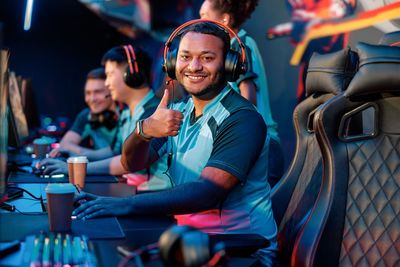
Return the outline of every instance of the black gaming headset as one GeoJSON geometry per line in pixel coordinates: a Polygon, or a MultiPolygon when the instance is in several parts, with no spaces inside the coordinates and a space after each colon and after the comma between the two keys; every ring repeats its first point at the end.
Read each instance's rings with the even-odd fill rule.
{"type": "Polygon", "coordinates": [[[207,234],[189,226],[179,226],[175,225],[168,229],[160,236],[159,243],[160,255],[162,260],[166,266],[171,267],[181,266],[186,267],[213,266],[219,263],[224,258],[225,254],[224,243],[216,243],[215,245],[211,245],[209,237],[207,234]]]}
{"type": "Polygon", "coordinates": [[[245,46],[235,32],[228,27],[216,21],[203,19],[195,19],[187,22],[178,27],[170,36],[165,44],[164,51],[164,58],[163,69],[171,79],[176,79],[175,69],[176,69],[177,54],[178,50],[177,48],[169,51],[171,46],[174,39],[177,35],[181,34],[183,29],[193,24],[206,22],[215,24],[223,31],[234,36],[237,40],[239,44],[241,49],[241,53],[238,52],[232,49],[229,50],[226,56],[224,65],[225,69],[225,76],[227,81],[236,81],[240,74],[246,73],[246,57],[245,46]]]}
{"type": "Polygon", "coordinates": [[[118,114],[115,112],[111,110],[105,110],[105,111],[98,113],[89,113],[88,118],[89,123],[92,129],[96,129],[102,126],[104,126],[108,129],[110,130],[115,127],[117,126],[118,120],[118,114]]]}
{"type": "Polygon", "coordinates": [[[128,64],[128,65],[124,73],[124,80],[125,84],[132,88],[138,88],[146,82],[146,77],[143,71],[139,68],[139,64],[137,63],[137,59],[133,46],[129,44],[130,45],[123,45],[122,48],[124,49],[126,56],[128,64]]]}

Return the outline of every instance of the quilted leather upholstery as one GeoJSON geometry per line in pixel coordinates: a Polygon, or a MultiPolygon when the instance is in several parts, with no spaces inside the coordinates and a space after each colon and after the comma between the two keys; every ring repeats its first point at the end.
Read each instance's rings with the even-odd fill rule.
{"type": "Polygon", "coordinates": [[[287,172],[283,176],[281,180],[274,186],[271,193],[274,216],[279,228],[279,232],[277,237],[279,249],[279,259],[280,263],[287,266],[290,265],[290,261],[297,234],[307,220],[317,198],[321,183],[322,171],[321,153],[313,130],[313,115],[315,110],[337,94],[342,92],[348,84],[354,74],[351,70],[355,68],[349,62],[355,64],[354,56],[348,48],[330,55],[324,55],[314,54],[309,65],[313,68],[307,73],[308,91],[311,95],[297,106],[293,114],[293,122],[296,134],[296,148],[294,157],[287,172]],[[322,86],[323,83],[329,83],[329,88],[322,86]]]}
{"type": "Polygon", "coordinates": [[[340,259],[340,266],[393,266],[400,265],[400,161],[400,135],[382,135],[378,138],[362,142],[358,142],[348,145],[349,173],[346,213],[340,259]]]}
{"type": "Polygon", "coordinates": [[[343,94],[332,99],[317,111],[315,115],[316,135],[322,153],[323,163],[323,177],[320,193],[307,223],[303,226],[296,242],[291,261],[292,265],[299,266],[392,266],[400,266],[400,134],[400,96],[384,94],[374,99],[368,98],[364,100],[352,101],[343,94]],[[353,141],[343,141],[338,135],[341,118],[347,113],[371,101],[376,105],[378,112],[377,118],[378,122],[377,135],[363,140],[353,141]]]}

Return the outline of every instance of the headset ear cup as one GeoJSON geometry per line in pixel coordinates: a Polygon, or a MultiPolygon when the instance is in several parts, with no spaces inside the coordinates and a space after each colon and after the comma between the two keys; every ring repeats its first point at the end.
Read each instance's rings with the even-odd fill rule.
{"type": "Polygon", "coordinates": [[[166,57],[166,61],[164,64],[164,69],[170,79],[176,79],[176,75],[175,71],[176,69],[177,53],[177,49],[170,50],[166,57]]]}
{"type": "Polygon", "coordinates": [[[173,267],[178,266],[183,262],[178,262],[176,258],[177,258],[177,254],[180,249],[181,238],[183,234],[187,232],[192,231],[193,228],[186,226],[180,226],[174,225],[168,229],[160,236],[159,243],[161,259],[167,267],[173,267]]]}
{"type": "Polygon", "coordinates": [[[227,54],[226,56],[225,63],[225,70],[226,80],[230,82],[233,82],[237,80],[242,71],[242,68],[241,63],[239,59],[240,58],[240,54],[236,51],[230,49],[227,54]]]}
{"type": "Polygon", "coordinates": [[[189,232],[183,233],[181,240],[181,248],[185,267],[197,267],[202,266],[208,262],[211,257],[209,236],[205,233],[198,230],[193,230],[189,232]]]}
{"type": "Polygon", "coordinates": [[[144,76],[141,72],[140,69],[138,73],[137,72],[131,73],[128,65],[124,73],[124,80],[125,84],[132,88],[137,88],[141,86],[145,81],[146,80],[144,76]]]}

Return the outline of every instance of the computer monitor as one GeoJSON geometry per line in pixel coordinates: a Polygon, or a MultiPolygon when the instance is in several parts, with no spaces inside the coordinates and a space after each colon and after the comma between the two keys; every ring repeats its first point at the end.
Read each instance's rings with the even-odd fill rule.
{"type": "Polygon", "coordinates": [[[30,130],[34,130],[39,128],[40,126],[40,122],[38,110],[35,93],[33,89],[32,82],[33,81],[29,78],[25,78],[21,77],[21,97],[23,109],[24,113],[26,117],[28,128],[30,130]]]}
{"type": "Polygon", "coordinates": [[[14,72],[10,72],[9,79],[9,84],[8,88],[9,92],[8,96],[8,102],[10,109],[8,115],[9,128],[8,131],[9,137],[8,144],[13,147],[19,147],[28,136],[29,132],[28,131],[28,126],[26,117],[22,105],[21,90],[19,87],[17,78],[14,72]]]}
{"type": "Polygon", "coordinates": [[[0,203],[1,203],[6,192],[7,159],[8,133],[8,117],[7,119],[8,107],[7,103],[8,95],[8,60],[9,56],[8,51],[4,50],[0,50],[0,203]]]}

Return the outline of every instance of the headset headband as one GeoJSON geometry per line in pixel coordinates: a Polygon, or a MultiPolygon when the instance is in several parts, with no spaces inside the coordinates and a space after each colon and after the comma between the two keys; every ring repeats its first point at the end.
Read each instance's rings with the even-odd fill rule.
{"type": "Polygon", "coordinates": [[[213,20],[205,19],[194,19],[196,20],[191,20],[181,25],[172,32],[165,44],[164,51],[164,62],[167,62],[167,54],[170,47],[174,38],[175,38],[177,34],[179,34],[182,29],[191,25],[203,22],[209,22],[215,24],[219,26],[224,30],[234,36],[237,40],[241,49],[241,56],[242,64],[245,64],[246,60],[246,56],[245,47],[243,43],[236,33],[233,30],[221,23],[213,20]]]}
{"type": "Polygon", "coordinates": [[[139,70],[137,62],[135,53],[133,48],[130,44],[128,45],[124,45],[122,46],[125,51],[127,58],[128,63],[130,71],[130,73],[132,73],[133,75],[134,72],[132,64],[133,61],[135,72],[138,73],[139,71],[139,70]]]}

